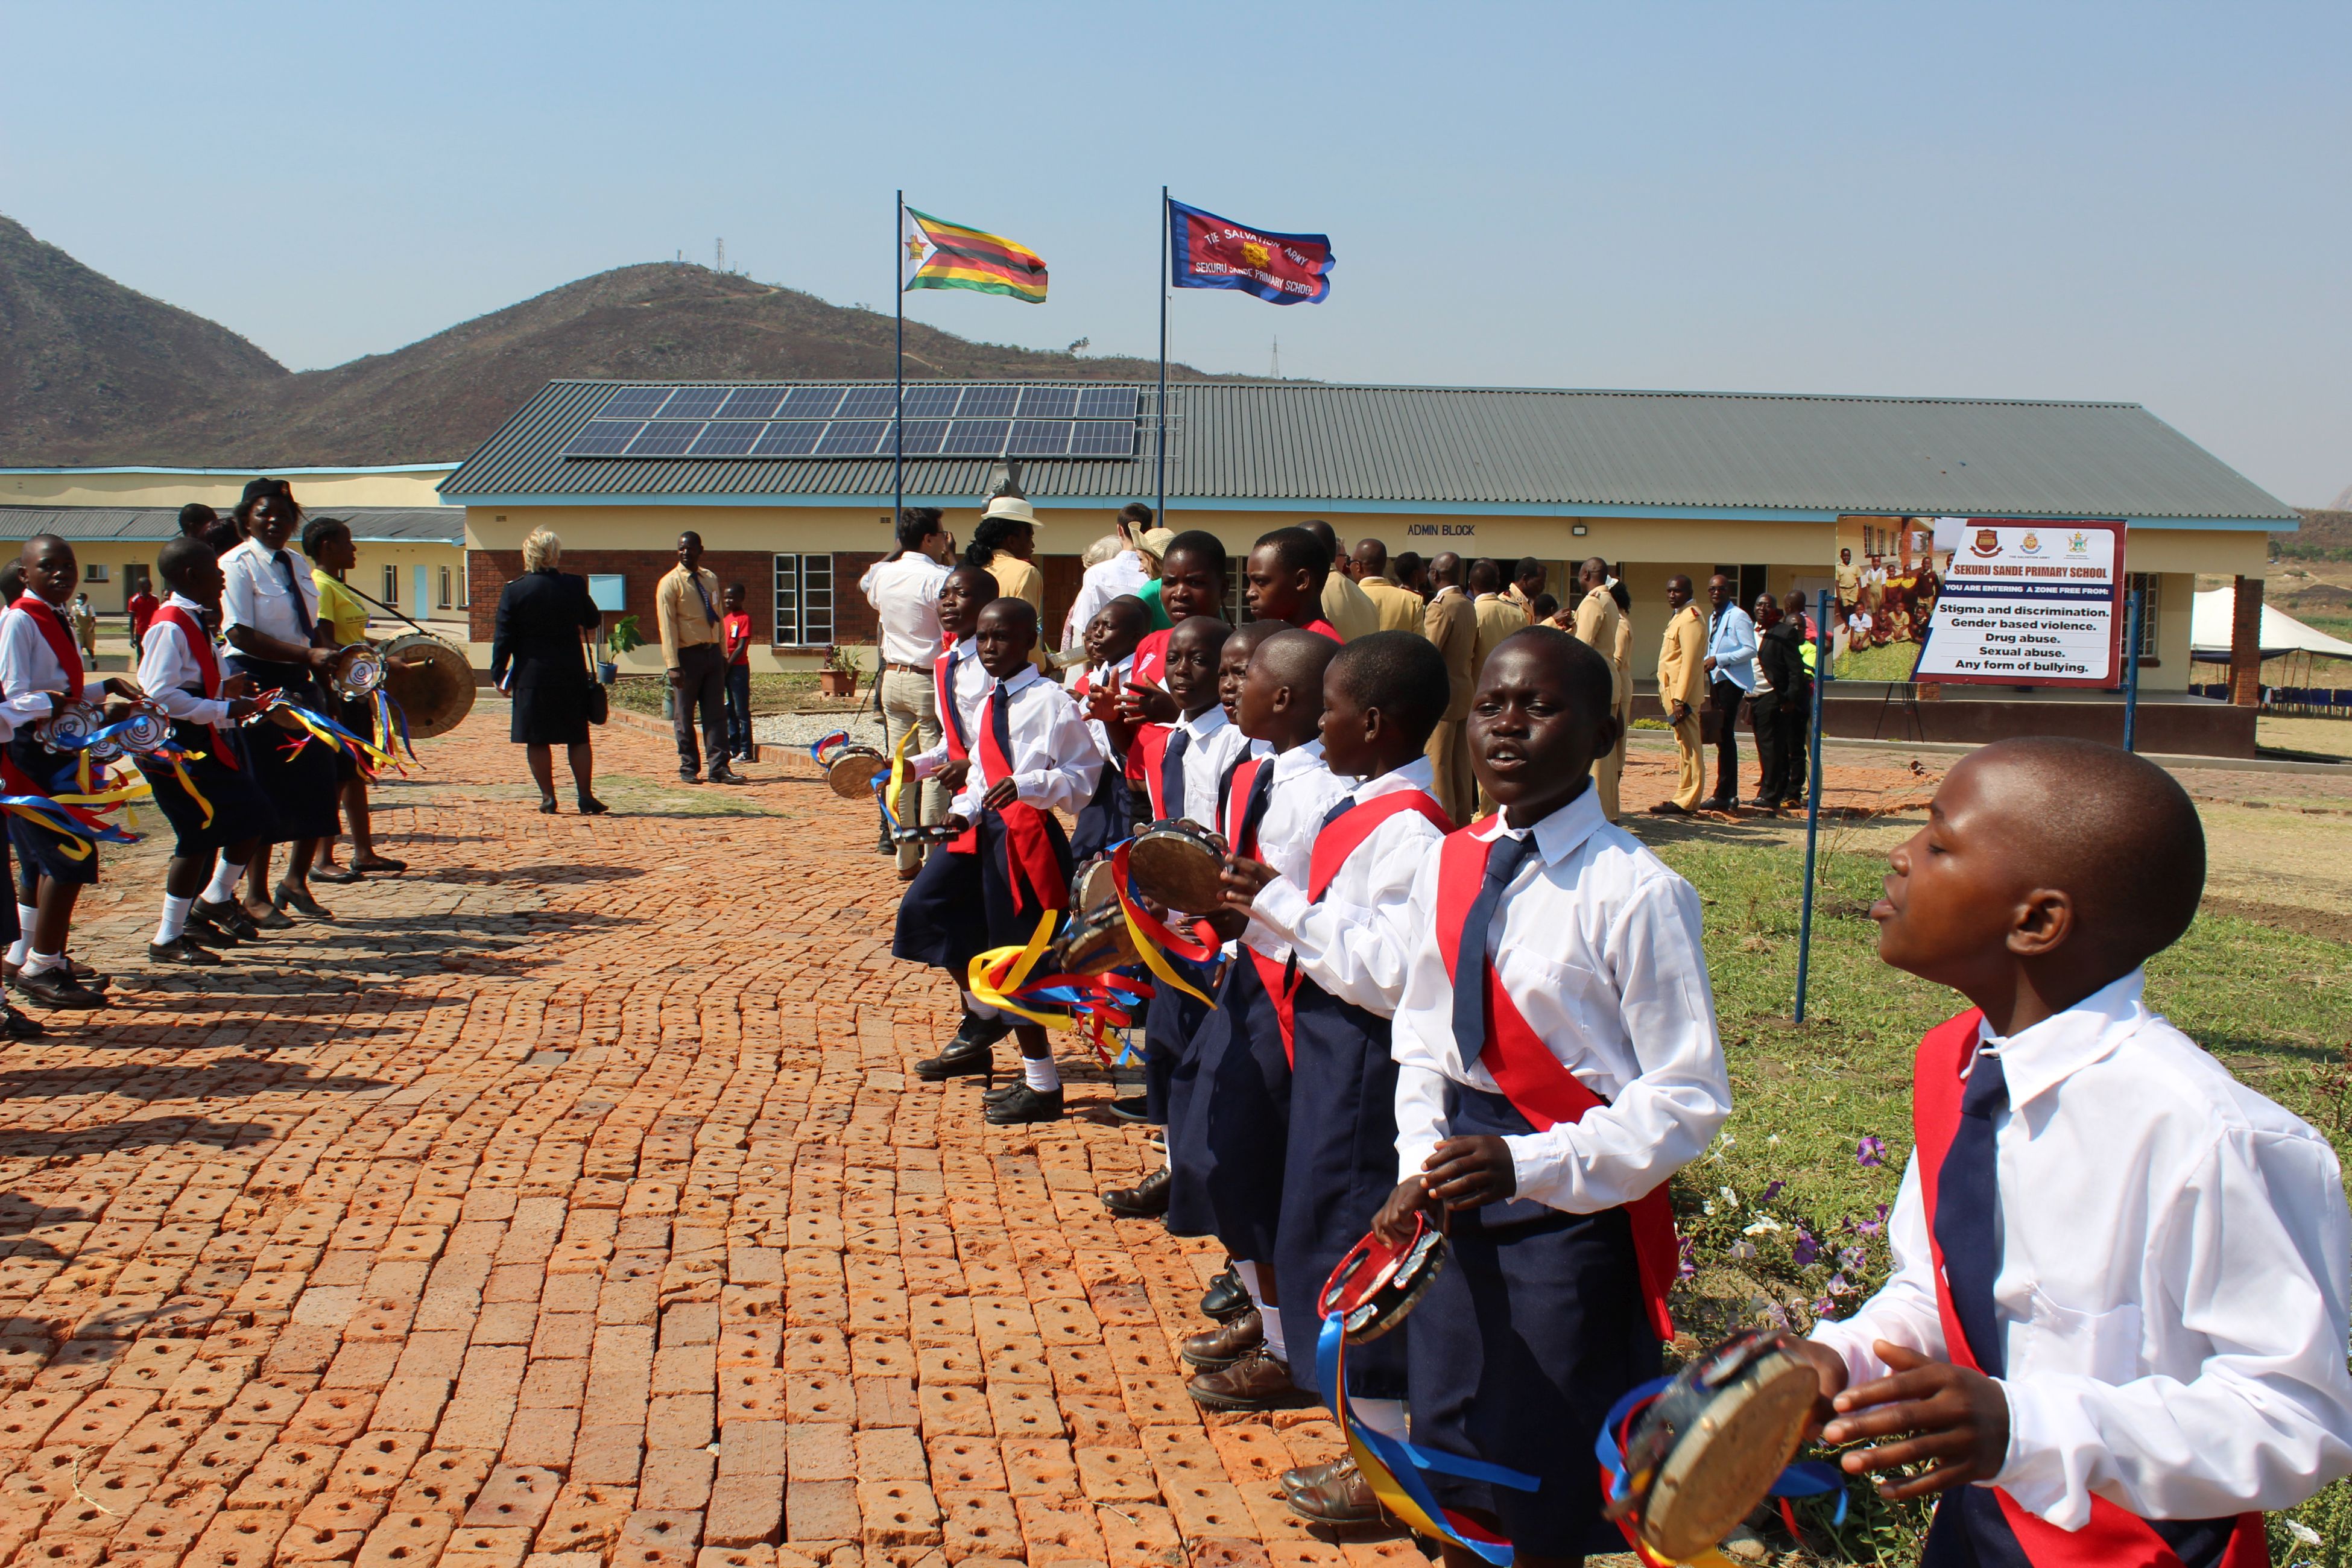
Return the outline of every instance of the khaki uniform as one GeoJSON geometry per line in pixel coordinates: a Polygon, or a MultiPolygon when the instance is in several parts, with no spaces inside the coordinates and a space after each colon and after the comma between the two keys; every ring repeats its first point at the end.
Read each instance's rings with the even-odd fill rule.
{"type": "Polygon", "coordinates": [[[997,582],[1002,596],[1020,598],[1031,604],[1037,613],[1040,630],[1039,642],[1032,660],[1041,671],[1052,676],[1054,668],[1046,649],[1047,639],[1044,632],[1044,583],[1042,571],[1034,562],[1026,561],[1005,551],[994,552],[986,568],[997,582]]]}
{"type": "Polygon", "coordinates": [[[1476,617],[1471,602],[1459,588],[1449,586],[1430,601],[1425,609],[1423,632],[1446,660],[1451,695],[1444,720],[1433,730],[1425,751],[1433,764],[1437,799],[1454,823],[1467,825],[1477,790],[1464,728],[1475,684],[1476,617]]]}
{"type": "MultiPolygon", "coordinates": [[[[1621,609],[1612,656],[1619,676],[1619,717],[1622,732],[1629,737],[1633,718],[1633,692],[1631,677],[1631,655],[1633,635],[1632,612],[1621,609]]],[[[1621,746],[1621,769],[1623,752],[1621,746]]]]}
{"type": "MultiPolygon", "coordinates": [[[[1473,668],[1473,687],[1489,657],[1501,641],[1524,629],[1530,624],[1524,605],[1500,594],[1478,595],[1473,604],[1476,632],[1473,668]]],[[[1496,805],[1481,785],[1477,790],[1478,816],[1492,815],[1496,805]]]]}
{"type": "Polygon", "coordinates": [[[1376,609],[1379,630],[1423,632],[1427,605],[1419,595],[1385,578],[1367,578],[1357,585],[1376,609]]]}
{"type": "Polygon", "coordinates": [[[1321,617],[1339,633],[1343,642],[1350,641],[1381,628],[1378,610],[1362,588],[1343,572],[1336,569],[1328,574],[1321,596],[1321,617]]]}
{"type": "Polygon", "coordinates": [[[1695,809],[1703,795],[1705,784],[1700,714],[1707,699],[1707,673],[1704,667],[1707,643],[1706,620],[1694,602],[1674,615],[1664,631],[1658,669],[1659,699],[1670,720],[1676,701],[1685,704],[1686,716],[1673,728],[1680,756],[1680,774],[1673,801],[1686,810],[1695,809]]]}
{"type": "MultiPolygon", "coordinates": [[[[1626,675],[1614,654],[1622,631],[1623,617],[1606,588],[1584,594],[1576,609],[1573,635],[1601,656],[1611,668],[1612,714],[1620,713],[1624,707],[1627,691],[1626,675]]],[[[1620,784],[1625,758],[1624,741],[1622,735],[1610,752],[1595,760],[1594,773],[1605,817],[1613,823],[1620,818],[1620,784]]]]}

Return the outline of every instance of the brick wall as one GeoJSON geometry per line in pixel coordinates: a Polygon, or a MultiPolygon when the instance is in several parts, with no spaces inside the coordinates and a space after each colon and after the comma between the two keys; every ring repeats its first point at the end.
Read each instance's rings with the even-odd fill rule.
{"type": "MultiPolygon", "coordinates": [[[[617,574],[625,577],[625,613],[638,615],[640,629],[648,644],[659,639],[654,599],[657,584],[677,563],[674,552],[609,550],[565,550],[559,569],[583,576],[617,574]]],[[[766,644],[773,636],[774,564],[772,552],[709,550],[702,564],[716,574],[722,588],[741,583],[756,640],[766,644]]],[[[520,551],[467,551],[470,637],[486,643],[493,637],[496,607],[506,584],[523,573],[520,551]]],[[[856,588],[859,578],[879,556],[876,553],[842,552],[834,553],[835,641],[870,641],[877,635],[875,613],[856,588]]]]}

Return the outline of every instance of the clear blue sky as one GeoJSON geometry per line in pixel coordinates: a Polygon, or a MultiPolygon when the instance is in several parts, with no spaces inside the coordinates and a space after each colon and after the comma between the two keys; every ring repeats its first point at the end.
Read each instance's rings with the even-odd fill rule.
{"type": "Polygon", "coordinates": [[[891,195],[1034,247],[1053,269],[1047,305],[937,293],[910,297],[909,314],[963,333],[1035,346],[1153,352],[1158,188],[1248,224],[1328,232],[1339,258],[1329,303],[1281,309],[1223,292],[1175,297],[1172,352],[1210,371],[1265,373],[1277,333],[1284,374],[1333,380],[2104,398],[2137,400],[2292,503],[2324,505],[2352,480],[2352,6],[2337,4],[1071,5],[429,5],[89,6],[0,0],[11,79],[0,133],[0,211],[128,285],[225,322],[296,368],[378,353],[606,267],[726,248],[730,266],[835,300],[889,307],[891,195]]]}

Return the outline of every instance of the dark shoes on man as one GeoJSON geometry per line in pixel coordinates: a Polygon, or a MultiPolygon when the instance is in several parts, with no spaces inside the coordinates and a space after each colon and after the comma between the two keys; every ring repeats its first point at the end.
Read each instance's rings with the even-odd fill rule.
{"type": "Polygon", "coordinates": [[[1168,1212],[1171,1173],[1168,1167],[1162,1166],[1148,1174],[1133,1186],[1108,1190],[1100,1194],[1102,1203],[1115,1216],[1125,1218],[1158,1218],[1168,1212]]]}
{"type": "Polygon", "coordinates": [[[710,770],[709,777],[710,783],[728,785],[742,785],[751,783],[747,778],[722,764],[710,770]]]}

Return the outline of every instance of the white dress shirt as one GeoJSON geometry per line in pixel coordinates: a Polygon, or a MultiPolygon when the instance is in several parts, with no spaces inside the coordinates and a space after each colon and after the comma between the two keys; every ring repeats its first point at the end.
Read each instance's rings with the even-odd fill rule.
{"type": "MultiPolygon", "coordinates": [[[[1095,691],[1108,689],[1115,696],[1122,688],[1132,664],[1132,654],[1109,665],[1088,665],[1075,670],[1069,684],[1072,700],[1085,711],[1087,697],[1095,691]]],[[[1114,749],[1106,721],[1089,718],[1086,723],[1094,738],[1098,754],[1108,763],[1115,760],[1114,749]]]]}
{"type": "MultiPolygon", "coordinates": [[[[978,725],[985,719],[984,705],[993,681],[978,662],[976,639],[966,637],[947,651],[950,665],[948,685],[958,713],[961,716],[967,755],[977,756],[978,725]]],[[[908,764],[915,778],[927,779],[950,760],[949,738],[953,730],[948,714],[940,713],[941,741],[938,745],[909,756],[908,764]]]]}
{"type": "Polygon", "coordinates": [[[1126,548],[1111,558],[1087,569],[1065,625],[1061,644],[1066,648],[1081,642],[1094,616],[1114,599],[1124,595],[1138,595],[1150,580],[1139,552],[1126,548]]]}
{"type": "Polygon", "coordinates": [[[1076,813],[1091,798],[1104,763],[1085,721],[1066,689],[1028,665],[1005,682],[990,681],[989,693],[973,721],[970,748],[971,763],[965,788],[954,799],[950,809],[968,822],[978,820],[981,802],[994,783],[986,764],[982,734],[989,722],[988,704],[999,684],[1008,691],[1009,765],[1020,802],[1039,809],[1076,813]]]}
{"type": "MultiPolygon", "coordinates": [[[[136,680],[151,704],[172,719],[200,725],[223,726],[228,721],[228,701],[198,696],[204,689],[204,672],[181,626],[158,616],[142,641],[136,680]]],[[[196,602],[174,591],[169,594],[164,607],[180,609],[201,626],[204,610],[196,602]]]]}
{"type": "MultiPolygon", "coordinates": [[[[1181,816],[1204,827],[1214,828],[1219,805],[1219,793],[1226,770],[1250,748],[1251,742],[1228,717],[1220,703],[1213,702],[1205,710],[1169,727],[1172,744],[1174,732],[1181,731],[1190,737],[1181,763],[1184,796],[1181,816]]],[[[1160,780],[1155,776],[1147,784],[1155,798],[1160,780]]]]}
{"type": "MultiPolygon", "coordinates": [[[[1320,903],[1309,903],[1307,882],[1279,876],[1253,900],[1253,917],[1294,948],[1303,973],[1334,996],[1383,1017],[1392,1017],[1399,1005],[1413,928],[1409,916],[1411,889],[1422,866],[1436,855],[1444,835],[1418,811],[1400,811],[1384,820],[1342,861],[1320,903]]],[[[1359,804],[1407,790],[1434,791],[1434,767],[1426,757],[1417,757],[1405,767],[1354,785],[1346,797],[1359,804]]]]}
{"type": "MultiPolygon", "coordinates": [[[[1327,811],[1349,793],[1356,781],[1332,773],[1325,763],[1320,741],[1312,741],[1274,755],[1263,764],[1275,772],[1267,808],[1260,824],[1253,857],[1297,884],[1308,879],[1313,844],[1327,811]]],[[[1287,962],[1292,948],[1286,937],[1253,917],[1244,929],[1242,940],[1260,954],[1276,962],[1287,962]]],[[[1236,798],[1234,810],[1244,810],[1244,801],[1236,798]]],[[[1238,819],[1230,827],[1238,830],[1238,819]]]]}
{"type": "MultiPolygon", "coordinates": [[[[1994,1119],[2002,1261],[1992,1289],[2003,1336],[2011,1432],[2006,1463],[1992,1483],[2059,1529],[2081,1529],[2096,1495],[2144,1518],[2205,1519],[2289,1506],[2352,1469],[2352,1384],[2346,1361],[2352,1232],[2338,1163],[2327,1142],[2300,1120],[2238,1082],[2215,1059],[2141,1002],[2145,973],[2136,971],[2068,1009],[2003,1040],[1979,1030],[2000,1058],[2011,1104],[1994,1119]]],[[[1946,1358],[1916,1152],[1890,1218],[1895,1274],[1852,1318],[1818,1324],[1811,1337],[1841,1353],[1855,1384],[1887,1374],[1871,1346],[1878,1339],[1946,1358]]]]}
{"type": "Polygon", "coordinates": [[[943,637],[938,612],[938,599],[951,569],[914,550],[892,561],[877,562],[862,577],[858,587],[877,612],[882,656],[887,661],[927,668],[941,649],[943,637]]]}
{"type": "Polygon", "coordinates": [[[47,720],[52,711],[48,693],[62,694],[69,700],[97,701],[103,697],[105,676],[86,674],[80,692],[68,692],[66,672],[29,612],[11,605],[0,616],[0,713],[5,713],[12,732],[47,720]]]}
{"type": "MultiPolygon", "coordinates": [[[[1508,1138],[1520,1195],[1570,1213],[1598,1212],[1643,1196],[1703,1152],[1731,1110],[1728,1083],[1701,940],[1700,901],[1694,889],[1631,836],[1603,818],[1596,789],[1591,785],[1533,827],[1535,848],[1507,885],[1488,930],[1488,956],[1509,999],[1554,1056],[1605,1104],[1547,1131],[1508,1138]]],[[[1492,1093],[1497,1087],[1482,1061],[1464,1068],[1453,1034],[1453,994],[1435,927],[1439,857],[1431,855],[1413,883],[1409,917],[1413,943],[1394,1025],[1400,1179],[1416,1173],[1446,1131],[1444,1087],[1448,1080],[1492,1093]]],[[[1498,813],[1475,830],[1485,841],[1512,830],[1498,813]]]]}
{"type": "Polygon", "coordinates": [[[283,552],[293,569],[292,585],[260,540],[248,538],[220,557],[225,581],[221,605],[224,628],[242,626],[267,637],[299,647],[309,647],[310,640],[296,610],[296,595],[299,595],[302,613],[314,626],[318,618],[317,591],[310,571],[290,547],[283,552]]]}

